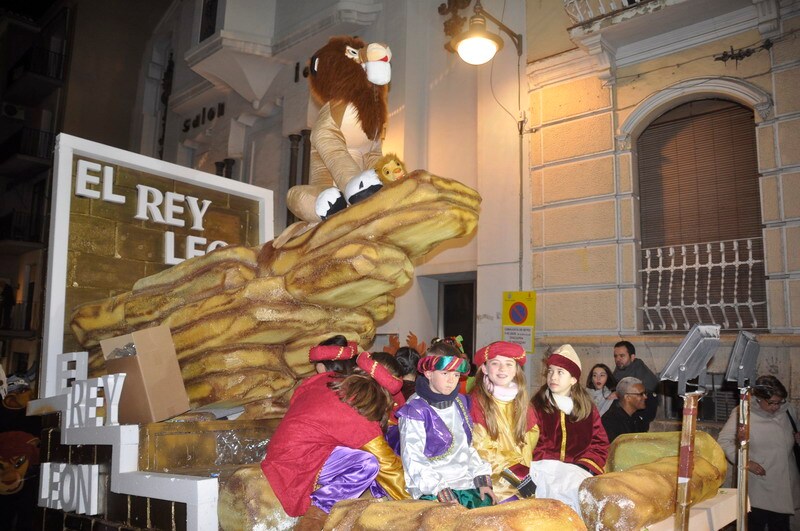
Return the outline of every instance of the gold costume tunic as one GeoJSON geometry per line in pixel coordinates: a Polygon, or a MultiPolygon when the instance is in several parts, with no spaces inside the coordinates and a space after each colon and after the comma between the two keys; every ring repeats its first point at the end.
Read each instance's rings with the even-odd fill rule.
{"type": "MultiPolygon", "coordinates": [[[[498,437],[495,441],[491,439],[485,427],[474,414],[475,423],[473,433],[473,445],[477,450],[480,456],[492,466],[493,490],[501,501],[518,493],[505,479],[499,475],[503,468],[519,464],[529,467],[532,459],[532,454],[539,437],[539,428],[535,425],[526,432],[524,445],[519,446],[513,438],[513,401],[502,401],[494,397],[491,397],[498,411],[498,437]]],[[[479,405],[473,396],[472,403],[473,410],[479,405]]],[[[527,418],[532,416],[530,411],[527,418]]]]}

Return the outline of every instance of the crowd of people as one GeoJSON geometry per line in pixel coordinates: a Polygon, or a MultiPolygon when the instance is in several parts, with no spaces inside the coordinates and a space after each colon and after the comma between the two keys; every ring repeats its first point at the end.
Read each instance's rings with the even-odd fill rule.
{"type": "MultiPolygon", "coordinates": [[[[526,352],[518,345],[500,340],[475,351],[471,364],[456,338],[435,339],[423,354],[404,346],[393,355],[383,352],[358,352],[358,346],[337,335],[310,350],[309,360],[318,373],[304,381],[295,391],[287,413],[271,440],[261,467],[288,516],[301,517],[297,529],[320,529],[336,501],[359,497],[367,491],[376,498],[435,500],[475,508],[534,496],[558,499],[578,510],[578,487],[585,478],[603,473],[610,443],[623,434],[647,432],[658,408],[657,377],[636,355],[634,344],[622,340],[614,346],[615,371],[600,363],[584,373],[579,355],[571,345],[563,345],[546,356],[545,383],[529,397],[525,380],[526,352]],[[471,374],[471,390],[465,395],[464,379],[471,374]]],[[[762,494],[751,495],[754,517],[769,523],[769,530],[785,529],[772,513],[789,517],[794,500],[800,500],[800,481],[786,479],[786,486],[770,481],[783,454],[800,436],[784,430],[792,415],[776,414],[788,410],[785,388],[771,375],[756,390],[753,448],[749,470],[770,485],[762,494]]],[[[719,439],[729,458],[735,450],[735,421],[729,421],[719,439]]]]}

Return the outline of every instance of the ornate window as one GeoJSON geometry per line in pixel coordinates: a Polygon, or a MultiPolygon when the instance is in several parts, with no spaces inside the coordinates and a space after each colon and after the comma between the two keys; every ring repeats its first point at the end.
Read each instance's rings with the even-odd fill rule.
{"type": "Polygon", "coordinates": [[[719,324],[725,329],[767,329],[766,291],[754,117],[752,110],[730,101],[706,99],[685,103],[665,113],[650,123],[637,140],[641,227],[643,316],[645,331],[684,331],[696,323],[719,324]]]}

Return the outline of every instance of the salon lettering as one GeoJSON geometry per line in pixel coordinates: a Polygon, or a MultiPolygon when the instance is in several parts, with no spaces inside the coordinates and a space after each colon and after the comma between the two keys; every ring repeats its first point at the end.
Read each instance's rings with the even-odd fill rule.
{"type": "Polygon", "coordinates": [[[186,119],[182,125],[182,132],[187,132],[191,129],[193,129],[205,124],[207,122],[211,122],[216,118],[223,116],[225,111],[225,104],[221,102],[215,107],[203,107],[199,113],[195,115],[194,119],[186,119]]]}
{"type": "MultiPolygon", "coordinates": [[[[150,186],[138,184],[136,198],[136,213],[133,219],[149,221],[159,224],[178,227],[187,227],[200,233],[204,230],[203,219],[212,201],[170,191],[165,192],[150,186]]],[[[76,195],[117,204],[124,204],[127,197],[113,192],[114,182],[114,168],[78,158],[75,191],[76,195]]],[[[209,243],[206,238],[196,235],[185,236],[185,257],[176,256],[175,232],[164,231],[164,264],[175,265],[186,259],[203,255],[219,247],[227,245],[224,241],[217,240],[209,243]]]]}

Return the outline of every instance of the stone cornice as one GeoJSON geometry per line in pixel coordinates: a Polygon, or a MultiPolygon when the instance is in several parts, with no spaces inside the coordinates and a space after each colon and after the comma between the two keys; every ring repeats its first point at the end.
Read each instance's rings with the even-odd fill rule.
{"type": "Polygon", "coordinates": [[[777,11],[776,0],[753,0],[754,5],[726,13],[716,17],[685,24],[664,33],[639,39],[623,38],[616,33],[613,25],[600,26],[595,30],[576,28],[570,30],[572,39],[580,48],[528,64],[527,75],[531,90],[588,75],[594,75],[613,84],[616,69],[622,67],[658,58],[706,43],[715,41],[753,29],[759,29],[764,37],[774,34],[772,24],[777,25],[777,11]]]}
{"type": "Polygon", "coordinates": [[[584,77],[595,73],[596,61],[585,50],[575,49],[527,65],[526,72],[530,89],[534,90],[576,78],[584,77]]]}

